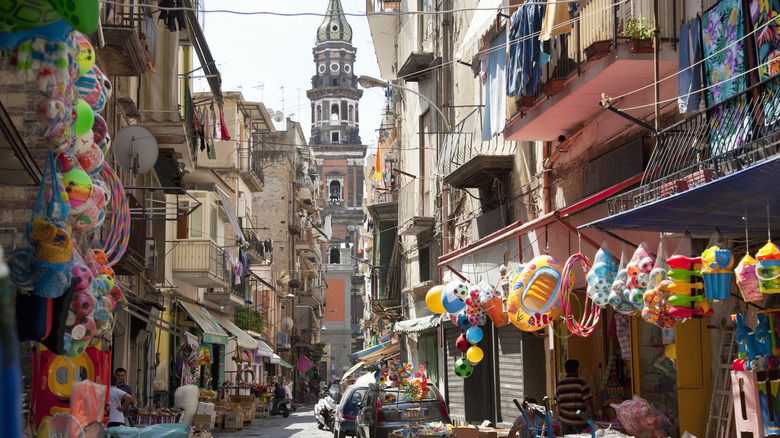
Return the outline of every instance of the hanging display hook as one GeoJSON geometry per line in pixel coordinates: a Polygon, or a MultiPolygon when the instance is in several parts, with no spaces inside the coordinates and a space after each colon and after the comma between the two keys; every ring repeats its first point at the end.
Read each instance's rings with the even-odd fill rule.
{"type": "Polygon", "coordinates": [[[750,254],[749,247],[748,227],[747,216],[747,212],[746,210],[742,219],[745,223],[745,227],[746,243],[745,241],[746,249],[746,254],[750,254]]]}

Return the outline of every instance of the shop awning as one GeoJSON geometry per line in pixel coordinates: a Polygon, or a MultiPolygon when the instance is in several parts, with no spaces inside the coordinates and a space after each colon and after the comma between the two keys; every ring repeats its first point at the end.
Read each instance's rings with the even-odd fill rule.
{"type": "Polygon", "coordinates": [[[361,359],[369,366],[391,359],[395,359],[400,357],[400,343],[395,343],[390,345],[389,345],[382,349],[367,355],[361,359]]]}
{"type": "Polygon", "coordinates": [[[262,340],[257,340],[257,352],[256,356],[264,357],[268,357],[270,358],[274,356],[275,355],[272,348],[262,340]]]}
{"type": "Polygon", "coordinates": [[[476,10],[473,15],[471,21],[461,44],[456,51],[455,57],[460,59],[465,55],[469,54],[471,49],[487,32],[496,20],[499,11],[498,7],[502,6],[503,0],[480,0],[476,10]]]}
{"type": "Polygon", "coordinates": [[[196,323],[200,327],[203,332],[203,343],[223,344],[227,344],[228,336],[207,309],[195,304],[183,302],[178,302],[196,323]]]}
{"type": "Polygon", "coordinates": [[[143,321],[154,326],[159,329],[175,336],[182,337],[184,332],[172,323],[153,315],[147,310],[141,306],[130,301],[128,301],[126,306],[122,310],[143,321]]]}
{"type": "Polygon", "coordinates": [[[221,326],[236,337],[236,342],[239,348],[246,350],[250,350],[255,351],[258,347],[258,341],[225,317],[216,315],[214,318],[221,326]]]}
{"type": "Polygon", "coordinates": [[[780,201],[780,180],[777,176],[780,171],[780,158],[775,158],[675,195],[579,227],[593,227],[598,229],[655,232],[673,232],[678,233],[688,231],[695,235],[708,236],[718,228],[723,235],[744,237],[746,224],[742,218],[747,217],[748,233],[753,236],[765,236],[767,232],[767,206],[769,206],[769,223],[776,228],[780,222],[780,210],[777,206],[780,201]]]}
{"type": "Polygon", "coordinates": [[[341,380],[345,380],[346,379],[352,374],[363,366],[365,362],[361,361],[349,368],[342,377],[341,380]]]}
{"type": "Polygon", "coordinates": [[[284,367],[289,368],[293,368],[293,365],[290,364],[283,359],[280,358],[279,360],[279,364],[284,367]]]}
{"type": "Polygon", "coordinates": [[[270,358],[270,363],[273,364],[279,364],[281,360],[281,357],[274,353],[273,352],[270,358]]]}
{"type": "Polygon", "coordinates": [[[349,354],[349,359],[354,360],[363,357],[369,354],[380,350],[384,348],[392,342],[390,341],[384,343],[373,346],[360,351],[349,354]]]}
{"type": "Polygon", "coordinates": [[[396,322],[393,328],[393,331],[403,333],[417,332],[438,326],[440,323],[441,315],[431,315],[410,320],[396,322]]]}

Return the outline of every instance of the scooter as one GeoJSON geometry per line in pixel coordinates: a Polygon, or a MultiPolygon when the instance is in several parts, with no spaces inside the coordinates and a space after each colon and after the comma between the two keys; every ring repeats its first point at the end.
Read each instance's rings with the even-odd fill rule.
{"type": "Polygon", "coordinates": [[[285,397],[285,398],[276,399],[272,400],[272,405],[270,413],[271,417],[280,414],[286,419],[293,410],[292,404],[289,399],[285,397]]]}
{"type": "Polygon", "coordinates": [[[336,405],[337,405],[335,401],[331,396],[329,392],[323,392],[322,396],[314,408],[315,418],[318,424],[318,428],[321,429],[327,428],[328,430],[332,431],[334,427],[334,416],[336,405]]]}

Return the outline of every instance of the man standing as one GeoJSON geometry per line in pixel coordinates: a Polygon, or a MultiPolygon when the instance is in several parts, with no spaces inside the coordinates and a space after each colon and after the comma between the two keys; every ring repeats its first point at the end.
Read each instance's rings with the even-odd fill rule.
{"type": "MultiPolygon", "coordinates": [[[[120,367],[116,369],[114,374],[117,382],[116,387],[123,391],[133,397],[133,392],[131,388],[126,381],[126,370],[120,367]]],[[[124,410],[123,413],[125,420],[125,424],[128,424],[132,426],[132,424],[129,424],[129,414],[128,410],[124,410]]]]}
{"type": "Polygon", "coordinates": [[[110,397],[109,396],[110,406],[109,417],[107,427],[115,427],[124,425],[124,418],[123,414],[132,403],[133,406],[136,402],[132,396],[116,386],[118,383],[116,375],[114,375],[111,380],[110,397]]]}
{"type": "Polygon", "coordinates": [[[557,383],[556,396],[556,400],[558,404],[558,418],[562,424],[563,434],[574,434],[581,433],[587,426],[587,422],[578,415],[577,411],[587,412],[593,418],[595,417],[591,391],[587,383],[582,379],[578,377],[579,363],[577,360],[571,359],[565,362],[564,367],[567,374],[564,378],[557,383]]]}

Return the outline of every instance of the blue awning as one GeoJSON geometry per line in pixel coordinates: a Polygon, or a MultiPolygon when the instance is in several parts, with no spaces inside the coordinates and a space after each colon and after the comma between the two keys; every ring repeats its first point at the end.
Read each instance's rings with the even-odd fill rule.
{"type": "Polygon", "coordinates": [[[745,236],[745,222],[742,218],[747,215],[748,232],[752,237],[767,236],[767,205],[769,205],[769,222],[772,227],[780,228],[780,156],[770,160],[736,172],[700,186],[640,207],[624,212],[584,225],[578,228],[593,227],[605,230],[672,232],[678,233],[688,231],[695,235],[709,236],[718,228],[724,236],[745,236]]]}
{"type": "Polygon", "coordinates": [[[352,361],[362,357],[374,352],[378,351],[389,345],[393,341],[389,341],[384,343],[376,345],[360,351],[349,354],[349,357],[352,361]]]}

